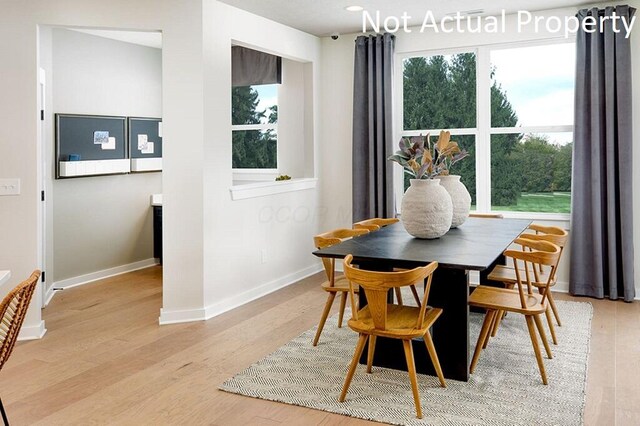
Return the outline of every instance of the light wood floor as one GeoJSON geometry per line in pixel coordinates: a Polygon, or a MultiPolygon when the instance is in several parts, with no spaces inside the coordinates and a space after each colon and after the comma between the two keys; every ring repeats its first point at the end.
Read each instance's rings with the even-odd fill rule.
{"type": "MultiPolygon", "coordinates": [[[[231,425],[356,425],[373,423],[309,409],[233,395],[216,390],[220,383],[316,324],[325,301],[325,293],[318,287],[323,277],[319,274],[206,322],[159,326],[158,317],[161,304],[161,267],[155,267],[60,292],[43,312],[48,332],[41,341],[20,342],[0,374],[0,393],[13,425],[40,424],[190,424],[231,425]]],[[[580,299],[593,303],[595,309],[588,376],[587,406],[584,420],[587,425],[639,425],[640,419],[640,304],[580,299]]],[[[558,294],[557,299],[573,299],[568,296],[558,294]]]]}

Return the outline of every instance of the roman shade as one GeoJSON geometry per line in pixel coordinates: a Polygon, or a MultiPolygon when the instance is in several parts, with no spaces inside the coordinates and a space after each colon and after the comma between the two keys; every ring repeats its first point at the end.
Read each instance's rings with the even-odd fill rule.
{"type": "Polygon", "coordinates": [[[232,87],[271,84],[280,84],[282,81],[282,58],[278,56],[239,46],[232,46],[232,87]]]}

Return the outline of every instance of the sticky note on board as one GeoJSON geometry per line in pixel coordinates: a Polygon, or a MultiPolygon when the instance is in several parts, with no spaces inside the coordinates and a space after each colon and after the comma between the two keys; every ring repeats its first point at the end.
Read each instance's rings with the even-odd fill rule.
{"type": "Polygon", "coordinates": [[[114,137],[108,137],[108,142],[101,145],[102,150],[115,150],[116,148],[116,138],[114,137]]]}
{"type": "Polygon", "coordinates": [[[158,122],[158,137],[162,138],[163,137],[162,132],[162,122],[158,122]]]}
{"type": "Polygon", "coordinates": [[[109,132],[107,131],[94,131],[94,144],[100,144],[100,145],[110,142],[108,141],[109,137],[109,132]]]}
{"type": "Polygon", "coordinates": [[[144,154],[153,154],[154,152],[154,142],[147,142],[145,148],[141,150],[141,153],[144,154]]]}
{"type": "Polygon", "coordinates": [[[148,141],[148,135],[144,134],[139,134],[138,137],[138,141],[137,145],[139,150],[144,151],[142,150],[146,149],[148,141]]]}

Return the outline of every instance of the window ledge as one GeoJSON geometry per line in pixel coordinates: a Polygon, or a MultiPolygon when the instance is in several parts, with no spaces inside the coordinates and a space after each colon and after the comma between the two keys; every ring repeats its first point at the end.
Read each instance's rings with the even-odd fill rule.
{"type": "Polygon", "coordinates": [[[525,219],[537,220],[556,221],[560,221],[569,222],[571,218],[570,213],[554,213],[532,212],[524,212],[504,211],[500,211],[496,210],[491,213],[498,213],[503,214],[504,218],[525,219]]]}
{"type": "Polygon", "coordinates": [[[232,200],[239,200],[267,196],[281,193],[305,190],[315,188],[317,182],[317,178],[299,178],[283,181],[278,181],[260,182],[237,185],[232,186],[229,188],[232,200]]]}

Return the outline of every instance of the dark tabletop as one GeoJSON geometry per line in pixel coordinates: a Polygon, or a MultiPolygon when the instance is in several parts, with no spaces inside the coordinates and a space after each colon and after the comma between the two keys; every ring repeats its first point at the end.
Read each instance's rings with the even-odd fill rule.
{"type": "Polygon", "coordinates": [[[444,236],[434,240],[417,239],[408,234],[401,223],[390,225],[379,230],[314,252],[315,256],[324,257],[342,258],[351,253],[357,261],[380,261],[398,265],[423,264],[433,261],[438,261],[441,267],[471,270],[483,270],[489,267],[502,253],[530,224],[532,220],[516,219],[470,218],[458,228],[449,230],[444,236]]]}

